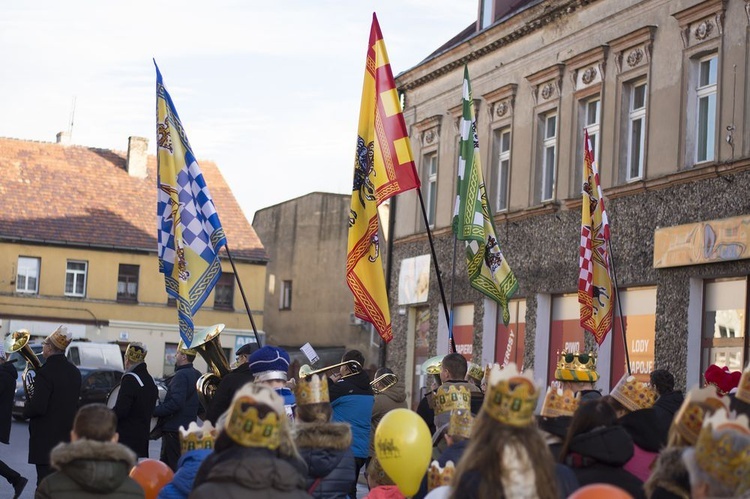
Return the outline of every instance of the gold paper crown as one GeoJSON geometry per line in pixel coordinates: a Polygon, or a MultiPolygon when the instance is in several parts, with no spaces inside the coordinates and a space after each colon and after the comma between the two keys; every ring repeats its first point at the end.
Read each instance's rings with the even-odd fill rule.
{"type": "Polygon", "coordinates": [[[445,467],[441,467],[436,459],[430,465],[428,470],[427,485],[428,492],[438,487],[450,485],[452,479],[455,473],[455,467],[453,461],[447,461],[445,467]]]}
{"type": "Polygon", "coordinates": [[[463,409],[451,411],[447,432],[448,435],[456,437],[470,438],[474,420],[474,419],[469,409],[463,409]]]}
{"type": "Polygon", "coordinates": [[[280,424],[279,415],[271,409],[264,418],[260,418],[256,399],[247,395],[241,395],[233,400],[230,414],[225,424],[224,430],[233,441],[244,447],[261,447],[273,450],[280,446],[280,424]]]}
{"type": "Polygon", "coordinates": [[[145,360],[147,353],[147,349],[142,343],[138,342],[134,342],[129,344],[126,350],[125,355],[126,359],[130,360],[131,362],[136,363],[142,362],[145,360]]]}
{"type": "Polygon", "coordinates": [[[483,370],[480,365],[473,363],[469,363],[468,367],[467,376],[479,382],[481,382],[484,374],[483,370]]]}
{"type": "Polygon", "coordinates": [[[213,449],[216,436],[216,431],[210,421],[205,421],[202,427],[195,422],[191,422],[186,430],[184,426],[180,426],[179,431],[181,450],[183,454],[190,451],[204,449],[209,450],[213,449]]]}
{"type": "Polygon", "coordinates": [[[630,411],[649,408],[653,406],[656,400],[657,396],[656,392],[647,384],[639,381],[633,376],[629,376],[626,372],[611,393],[612,397],[619,402],[630,411]]]}
{"type": "Polygon", "coordinates": [[[302,405],[330,402],[328,381],[314,373],[308,380],[302,376],[295,386],[296,405],[302,405]]]}
{"type": "Polygon", "coordinates": [[[470,409],[470,400],[471,398],[469,390],[464,386],[450,385],[441,385],[438,389],[434,397],[434,410],[435,416],[449,411],[461,409],[470,409]]]}
{"type": "Polygon", "coordinates": [[[734,419],[730,419],[726,411],[720,410],[710,416],[706,417],[695,447],[695,455],[697,463],[702,470],[717,481],[733,489],[735,496],[739,496],[750,490],[750,430],[747,417],[743,414],[734,419]]]}
{"type": "Polygon", "coordinates": [[[596,355],[592,352],[587,354],[583,353],[570,353],[564,350],[558,353],[560,357],[558,361],[555,373],[555,379],[559,381],[586,382],[596,382],[599,378],[596,368],[596,355]]]}
{"type": "Polygon", "coordinates": [[[746,403],[750,404],[750,364],[743,372],[741,377],[735,397],[740,400],[746,403]]]}
{"type": "Polygon", "coordinates": [[[580,399],[575,394],[572,390],[558,388],[548,387],[541,411],[540,415],[544,417],[549,417],[572,416],[578,407],[580,399]]]}
{"type": "Polygon", "coordinates": [[[710,414],[722,408],[726,411],[729,409],[727,399],[719,397],[715,386],[709,385],[703,388],[693,388],[687,395],[683,403],[674,418],[673,423],[678,434],[686,440],[691,446],[695,444],[701,431],[706,414],[710,414]]]}
{"type": "Polygon", "coordinates": [[[61,325],[48,336],[46,340],[52,342],[58,350],[65,350],[72,340],[72,335],[65,326],[61,325]]]}
{"type": "Polygon", "coordinates": [[[511,363],[502,369],[495,363],[489,377],[487,393],[483,402],[483,408],[491,417],[500,422],[511,426],[520,427],[532,424],[534,411],[537,403],[540,391],[536,386],[533,380],[533,371],[529,370],[519,373],[515,363],[511,363]]]}

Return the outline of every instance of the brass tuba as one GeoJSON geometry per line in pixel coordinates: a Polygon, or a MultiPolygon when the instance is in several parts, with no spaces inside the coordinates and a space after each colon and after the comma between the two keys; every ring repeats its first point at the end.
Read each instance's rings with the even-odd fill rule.
{"type": "Polygon", "coordinates": [[[4,348],[5,352],[10,353],[18,352],[27,362],[22,378],[27,400],[30,400],[34,393],[34,381],[36,369],[40,368],[42,364],[29,345],[31,334],[26,330],[21,329],[15,332],[9,333],[4,342],[4,348]]]}
{"type": "Polygon", "coordinates": [[[201,376],[196,383],[196,387],[201,404],[207,410],[220,382],[221,378],[230,372],[228,363],[221,346],[219,336],[225,326],[224,324],[216,324],[195,333],[191,344],[189,348],[196,351],[205,361],[209,367],[209,371],[201,376]]]}

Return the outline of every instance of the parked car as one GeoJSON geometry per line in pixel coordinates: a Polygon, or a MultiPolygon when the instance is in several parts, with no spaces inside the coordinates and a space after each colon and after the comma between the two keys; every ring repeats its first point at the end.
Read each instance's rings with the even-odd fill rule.
{"type": "Polygon", "coordinates": [[[119,345],[112,343],[103,343],[77,340],[71,342],[66,349],[66,356],[69,361],[75,365],[80,367],[103,368],[113,369],[122,371],[124,369],[123,360],[123,356],[119,345]]]}
{"type": "MultiPolygon", "coordinates": [[[[92,403],[106,403],[108,394],[119,383],[122,376],[123,372],[119,370],[107,368],[97,368],[79,367],[82,376],[81,391],[79,398],[79,407],[92,403]]],[[[24,388],[21,386],[16,389],[13,408],[12,412],[14,419],[21,421],[25,419],[23,416],[23,411],[27,400],[24,388]]]]}

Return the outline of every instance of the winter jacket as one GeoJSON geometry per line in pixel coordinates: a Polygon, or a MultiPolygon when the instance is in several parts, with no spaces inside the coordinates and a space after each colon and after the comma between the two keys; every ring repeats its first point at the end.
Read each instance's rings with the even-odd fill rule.
{"type": "Polygon", "coordinates": [[[215,452],[207,457],[203,462],[196,477],[190,499],[244,499],[250,497],[262,497],[266,499],[287,499],[310,498],[305,487],[306,468],[303,462],[292,461],[278,457],[276,452],[263,448],[248,448],[237,446],[219,452],[215,452]]]}
{"type": "Polygon", "coordinates": [[[372,410],[374,402],[374,398],[369,377],[364,370],[356,374],[342,379],[334,383],[329,380],[329,392],[333,415],[332,420],[336,422],[346,422],[350,424],[353,438],[352,451],[356,458],[366,459],[369,454],[372,410]]]}
{"type": "Polygon", "coordinates": [[[46,477],[36,490],[35,499],[69,499],[104,498],[116,499],[145,498],[145,492],[136,481],[129,477],[129,473],[136,461],[136,456],[132,451],[123,445],[111,442],[101,442],[82,439],[75,442],[59,445],[51,451],[51,465],[58,471],[46,477]]]}
{"type": "Polygon", "coordinates": [[[74,418],[78,408],[81,386],[81,375],[79,369],[67,360],[64,354],[55,354],[48,357],[43,365],[37,370],[34,385],[34,394],[26,404],[23,413],[25,417],[29,418],[29,464],[35,464],[46,465],[50,463],[50,452],[57,444],[69,441],[74,418]]]}
{"type": "Polygon", "coordinates": [[[370,492],[366,495],[364,499],[406,499],[404,495],[400,491],[397,486],[393,485],[380,485],[370,490],[370,492]]]}
{"type": "Polygon", "coordinates": [[[665,447],[667,443],[668,433],[672,422],[676,413],[680,408],[684,400],[682,393],[677,391],[661,394],[652,408],[654,413],[654,423],[656,431],[659,436],[658,445],[657,449],[659,450],[665,447]]]}
{"type": "Polygon", "coordinates": [[[408,408],[406,401],[405,385],[402,381],[398,381],[397,383],[383,392],[374,395],[374,402],[372,410],[371,423],[370,448],[370,456],[375,456],[374,443],[374,434],[378,424],[385,414],[394,409],[399,408],[408,408]]]}
{"type": "Polygon", "coordinates": [[[145,363],[139,363],[123,375],[121,379],[119,394],[113,409],[117,416],[118,421],[117,430],[119,434],[119,441],[135,452],[138,457],[148,457],[149,435],[152,415],[158,398],[158,390],[151,375],[149,374],[145,363]]]}
{"type": "Polygon", "coordinates": [[[576,435],[571,441],[568,454],[565,458],[565,464],[572,468],[581,486],[596,483],[607,483],[620,487],[636,498],[645,498],[642,486],[642,481],[622,468],[633,455],[633,442],[630,436],[623,427],[615,425],[608,427],[600,427],[585,433],[576,435]]]}
{"type": "Polygon", "coordinates": [[[355,462],[351,449],[352,434],[349,425],[345,423],[304,423],[298,422],[295,427],[296,435],[295,440],[299,453],[308,465],[306,488],[308,492],[316,479],[320,479],[311,495],[315,498],[338,499],[345,499],[354,482],[356,473],[355,462]]]}
{"type": "Polygon", "coordinates": [[[239,389],[247,383],[252,382],[254,377],[249,368],[249,364],[243,363],[222,378],[216,391],[211,401],[205,418],[210,421],[215,425],[219,417],[228,409],[235,394],[239,389]]]}
{"type": "Polygon", "coordinates": [[[435,433],[436,430],[434,420],[434,399],[435,391],[433,391],[425,394],[422,398],[419,403],[416,411],[419,416],[424,420],[427,425],[431,435],[435,433]]]}
{"type": "Polygon", "coordinates": [[[662,435],[658,423],[658,417],[656,411],[652,408],[634,411],[626,414],[619,419],[619,424],[625,428],[633,440],[634,444],[634,454],[628,462],[624,465],[624,469],[628,471],[643,481],[647,480],[650,475],[650,469],[661,447],[661,438],[667,435],[662,435]]]}
{"type": "Polygon", "coordinates": [[[651,476],[644,485],[647,497],[651,499],[689,499],[691,495],[691,490],[688,472],[682,459],[682,454],[685,447],[671,447],[663,450],[659,455],[655,463],[651,476]]]}
{"type": "Polygon", "coordinates": [[[183,454],[178,461],[178,468],[171,482],[161,489],[158,495],[158,499],[186,499],[189,495],[193,487],[195,477],[204,459],[214,451],[208,449],[197,449],[183,454]]]}
{"type": "Polygon", "coordinates": [[[180,426],[187,428],[190,422],[196,421],[199,407],[199,400],[196,387],[196,383],[202,374],[194,368],[192,363],[175,367],[174,374],[167,379],[167,391],[164,401],[154,409],[153,416],[161,418],[163,432],[178,432],[180,426]]]}
{"type": "Polygon", "coordinates": [[[9,444],[9,440],[11,427],[11,418],[16,386],[16,380],[18,375],[13,363],[4,363],[0,365],[0,442],[9,444]]]}

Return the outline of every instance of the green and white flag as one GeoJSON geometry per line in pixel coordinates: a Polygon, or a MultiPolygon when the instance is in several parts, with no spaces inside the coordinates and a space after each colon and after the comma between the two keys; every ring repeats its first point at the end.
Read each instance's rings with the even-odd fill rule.
{"type": "Polygon", "coordinates": [[[460,124],[460,150],[458,166],[457,192],[453,222],[453,230],[457,239],[465,241],[468,272],[471,285],[501,305],[505,326],[510,322],[508,302],[518,288],[518,282],[501,251],[497,239],[492,214],[488,203],[481,165],[475,115],[467,66],[465,67],[462,97],[463,112],[460,124]]]}

